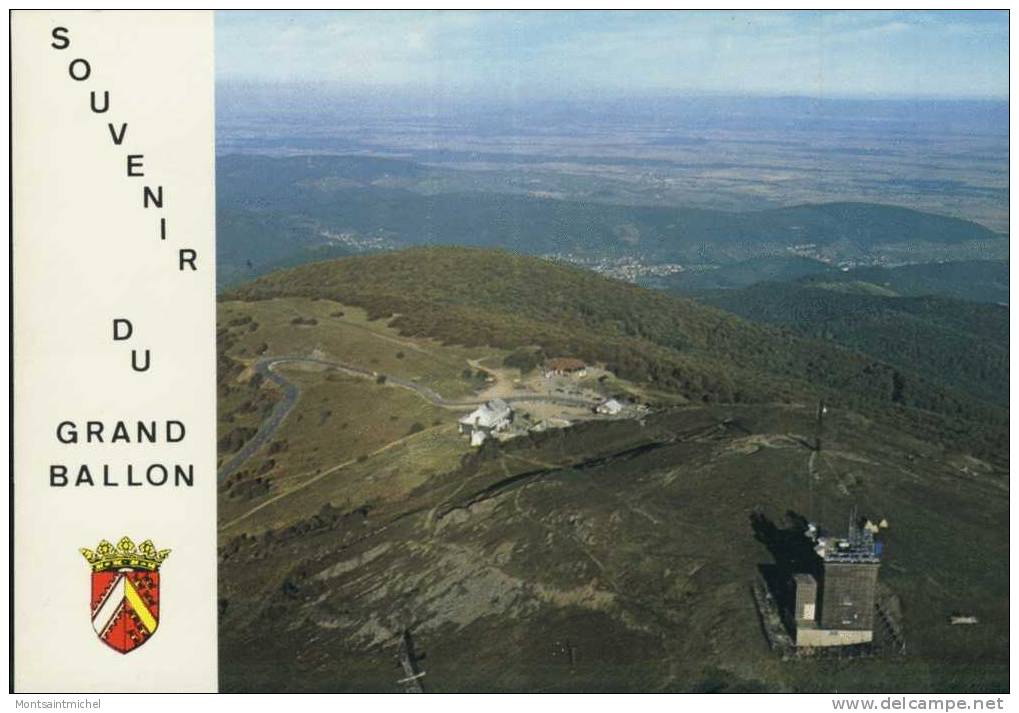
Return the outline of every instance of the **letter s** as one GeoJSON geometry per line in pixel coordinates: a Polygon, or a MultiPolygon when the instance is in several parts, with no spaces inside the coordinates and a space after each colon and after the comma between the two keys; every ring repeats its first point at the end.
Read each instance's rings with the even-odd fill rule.
{"type": "Polygon", "coordinates": [[[50,43],[52,48],[60,50],[68,48],[70,45],[70,41],[67,35],[69,31],[66,27],[55,27],[52,31],[52,37],[54,38],[54,42],[50,43]]]}

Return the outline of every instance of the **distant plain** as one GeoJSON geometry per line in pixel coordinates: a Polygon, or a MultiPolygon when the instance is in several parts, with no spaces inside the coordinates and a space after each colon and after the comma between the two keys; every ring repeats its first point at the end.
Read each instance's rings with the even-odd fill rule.
{"type": "Polygon", "coordinates": [[[217,101],[217,149],[220,154],[253,153],[268,155],[340,154],[402,158],[439,167],[471,171],[434,181],[433,192],[483,191],[527,194],[619,204],[679,206],[745,211],[806,203],[858,201],[892,204],[972,220],[1000,233],[1008,230],[1008,102],[995,101],[820,100],[801,98],[688,98],[608,100],[470,102],[423,97],[401,103],[372,96],[331,94],[327,87],[254,87],[221,85],[217,101]]]}

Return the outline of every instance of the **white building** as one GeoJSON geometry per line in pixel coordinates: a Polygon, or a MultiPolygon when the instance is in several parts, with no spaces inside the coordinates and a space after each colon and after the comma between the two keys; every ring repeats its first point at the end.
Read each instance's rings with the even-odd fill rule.
{"type": "Polygon", "coordinates": [[[597,405],[595,411],[600,414],[607,415],[618,415],[624,409],[624,405],[618,400],[613,398],[609,398],[597,405]]]}
{"type": "Polygon", "coordinates": [[[470,442],[472,446],[480,446],[491,434],[499,432],[509,427],[513,419],[513,412],[509,405],[502,399],[497,398],[487,402],[459,420],[459,429],[461,434],[470,436],[470,442]]]}

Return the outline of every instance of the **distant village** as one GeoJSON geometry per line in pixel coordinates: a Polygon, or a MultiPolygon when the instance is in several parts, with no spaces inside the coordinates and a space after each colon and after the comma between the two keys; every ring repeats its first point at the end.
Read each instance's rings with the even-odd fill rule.
{"type": "Polygon", "coordinates": [[[542,256],[546,259],[555,262],[562,262],[586,268],[605,276],[630,282],[636,282],[639,278],[650,277],[662,277],[686,271],[692,268],[678,263],[650,263],[637,256],[613,257],[588,257],[571,253],[550,253],[542,256]]]}

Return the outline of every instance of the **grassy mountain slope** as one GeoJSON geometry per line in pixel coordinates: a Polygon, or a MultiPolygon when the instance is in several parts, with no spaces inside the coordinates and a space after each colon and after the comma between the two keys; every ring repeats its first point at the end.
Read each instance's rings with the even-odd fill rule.
{"type": "Polygon", "coordinates": [[[404,335],[353,306],[321,298],[287,297],[219,303],[220,456],[228,459],[269,415],[283,392],[252,367],[258,360],[292,354],[365,366],[389,376],[386,382],[312,364],[280,364],[273,371],[300,392],[268,442],[219,488],[219,624],[221,691],[399,691],[402,669],[395,663],[403,631],[410,629],[423,662],[425,691],[891,691],[985,692],[1008,689],[1007,471],[832,402],[822,451],[813,450],[814,404],[703,404],[659,405],[643,419],[604,420],[587,415],[568,428],[547,430],[473,450],[457,431],[457,420],[468,408],[441,408],[393,382],[401,377],[455,398],[478,397],[488,382],[476,379],[476,364],[499,372],[507,387],[523,375],[502,366],[507,352],[487,347],[464,348],[404,335]],[[802,534],[801,514],[838,533],[854,507],[868,517],[888,519],[880,593],[897,604],[908,645],[906,655],[784,661],[766,646],[748,586],[762,568],[788,567],[788,542],[802,534]],[[947,617],[956,610],[976,615],[980,626],[952,627],[947,617]]]}
{"type": "Polygon", "coordinates": [[[425,248],[311,264],[277,272],[231,291],[225,298],[251,300],[290,297],[325,298],[366,308],[373,317],[395,317],[393,322],[404,334],[430,336],[452,343],[513,348],[535,345],[549,355],[571,355],[602,363],[621,377],[676,393],[690,400],[728,402],[802,401],[824,396],[901,421],[903,425],[996,458],[1006,458],[1007,411],[986,405],[963,393],[947,389],[922,375],[907,374],[877,359],[769,327],[761,326],[697,303],[529,257],[467,248],[425,248]]]}
{"type": "MultiPolygon", "coordinates": [[[[812,408],[740,405],[681,408],[637,421],[591,423],[466,456],[460,461],[442,444],[443,464],[421,453],[430,437],[375,456],[278,501],[220,535],[221,689],[228,691],[398,691],[402,670],[395,664],[401,633],[409,627],[424,658],[425,691],[820,691],[833,692],[999,691],[1008,687],[1008,498],[1000,474],[983,472],[979,463],[946,459],[942,450],[837,408],[831,417],[827,450],[817,457],[802,442],[812,428],[812,408]],[[833,528],[842,528],[854,504],[869,516],[889,518],[880,582],[901,604],[908,647],[906,656],[782,661],[765,643],[748,588],[760,566],[773,562],[767,522],[788,538],[802,533],[783,513],[804,513],[833,528]],[[951,627],[947,616],[957,610],[977,615],[977,627],[951,627]]],[[[316,421],[321,398],[340,382],[309,386],[303,422],[316,421]]],[[[294,438],[277,458],[277,480],[287,481],[298,445],[294,438]]],[[[396,417],[405,413],[383,386],[368,385],[373,403],[387,403],[396,417]]],[[[310,453],[319,468],[346,457],[310,453]]],[[[347,392],[330,404],[336,411],[355,394],[347,392]]]]}

